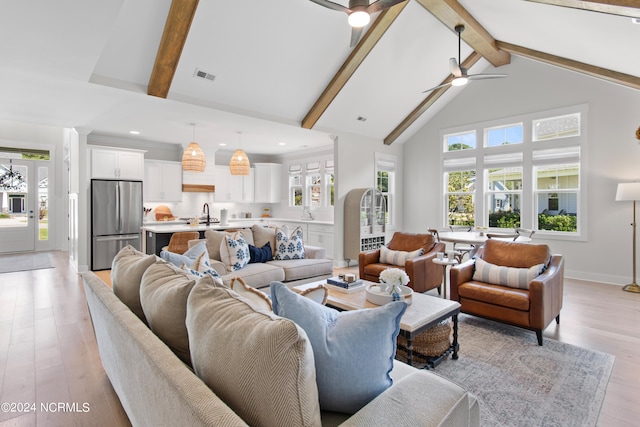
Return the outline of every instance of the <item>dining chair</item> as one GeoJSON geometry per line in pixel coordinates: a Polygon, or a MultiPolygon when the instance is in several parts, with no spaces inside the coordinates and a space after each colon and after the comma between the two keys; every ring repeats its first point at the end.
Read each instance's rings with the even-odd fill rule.
{"type": "Polygon", "coordinates": [[[522,228],[516,228],[515,230],[518,235],[527,237],[532,238],[532,237],[535,232],[535,230],[522,228]]]}
{"type": "Polygon", "coordinates": [[[488,239],[497,239],[501,240],[510,241],[508,240],[516,241],[519,236],[521,235],[516,232],[512,232],[514,233],[487,233],[486,235],[488,239]]]}
{"type": "MultiPolygon", "coordinates": [[[[453,243],[453,250],[460,253],[460,261],[466,255],[471,253],[475,251],[476,249],[475,245],[466,243],[453,243]]],[[[449,227],[452,232],[472,232],[472,226],[460,226],[450,225],[449,227]]]]}

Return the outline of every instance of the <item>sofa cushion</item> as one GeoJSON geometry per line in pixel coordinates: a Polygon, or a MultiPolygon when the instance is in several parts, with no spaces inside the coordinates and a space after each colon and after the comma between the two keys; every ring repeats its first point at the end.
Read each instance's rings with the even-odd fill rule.
{"type": "Polygon", "coordinates": [[[140,297],[143,309],[150,328],[178,357],[186,363],[190,365],[189,343],[185,323],[187,298],[196,282],[195,277],[167,262],[160,260],[148,268],[142,278],[140,286],[140,297]]]}
{"type": "Polygon", "coordinates": [[[530,306],[530,294],[528,290],[507,287],[480,282],[471,281],[462,284],[458,286],[458,294],[464,310],[465,304],[464,300],[471,300],[488,304],[482,304],[490,311],[486,314],[489,318],[491,310],[495,311],[496,306],[500,306],[525,312],[527,319],[530,306]]]}
{"type": "Polygon", "coordinates": [[[272,251],[270,242],[268,242],[261,247],[257,247],[252,245],[248,245],[250,257],[249,263],[259,263],[266,262],[272,260],[272,251]]]}
{"type": "Polygon", "coordinates": [[[156,262],[156,256],[143,254],[128,244],[116,254],[112,263],[111,275],[113,292],[139,318],[146,323],[146,319],[142,307],[140,300],[140,282],[143,275],[147,268],[156,262]]]}
{"type": "Polygon", "coordinates": [[[248,244],[240,231],[233,234],[225,234],[220,247],[220,253],[222,262],[226,265],[228,272],[233,272],[244,268],[249,262],[250,256],[248,244]]]}
{"type": "Polygon", "coordinates": [[[321,424],[312,348],[305,332],[293,322],[266,311],[255,310],[247,300],[231,290],[207,285],[201,280],[192,290],[187,303],[187,324],[194,372],[249,425],[272,426],[317,426],[321,424]]]}
{"type": "Polygon", "coordinates": [[[380,258],[379,256],[380,263],[393,265],[400,266],[405,266],[406,261],[409,259],[415,258],[424,254],[424,249],[420,248],[413,251],[398,251],[389,249],[385,246],[381,246],[380,249],[380,258]]]}
{"type": "Polygon", "coordinates": [[[392,238],[386,246],[391,250],[408,251],[413,251],[420,248],[424,249],[424,253],[428,253],[435,245],[437,243],[434,236],[430,233],[426,234],[420,234],[400,232],[395,232],[392,238]]]}
{"type": "MultiPolygon", "coordinates": [[[[222,261],[220,252],[221,244],[227,232],[223,231],[210,230],[206,230],[204,234],[207,243],[207,249],[212,260],[222,261]]],[[[234,232],[240,232],[243,236],[248,245],[249,244],[255,245],[251,229],[239,229],[234,232]]]]}
{"type": "Polygon", "coordinates": [[[279,280],[291,281],[326,275],[333,275],[333,262],[329,259],[314,259],[304,258],[306,259],[288,260],[275,260],[267,262],[268,265],[276,266],[284,271],[284,278],[279,280]]]}
{"type": "Polygon", "coordinates": [[[180,254],[164,250],[160,251],[160,257],[178,267],[181,267],[183,263],[191,268],[198,269],[199,265],[194,265],[196,260],[200,261],[203,258],[200,256],[206,253],[208,259],[208,251],[205,241],[201,241],[192,246],[182,254],[180,254]]]}
{"type": "Polygon", "coordinates": [[[403,302],[395,302],[371,309],[340,312],[334,309],[318,304],[295,293],[282,283],[275,282],[270,285],[274,312],[279,315],[292,320],[302,327],[308,335],[314,353],[320,406],[323,411],[332,411],[353,414],[393,384],[390,374],[393,368],[396,349],[396,341],[400,328],[400,319],[408,306],[403,302]]]}
{"type": "Polygon", "coordinates": [[[261,310],[272,311],[272,303],[267,294],[255,288],[250,286],[240,277],[233,277],[229,286],[235,292],[249,300],[256,310],[261,310]]]}
{"type": "Polygon", "coordinates": [[[274,251],[276,240],[275,236],[276,232],[275,228],[262,226],[258,224],[254,224],[251,228],[253,235],[254,242],[253,244],[257,247],[263,247],[266,243],[270,243],[270,246],[274,251]]]}
{"type": "Polygon", "coordinates": [[[271,264],[271,262],[266,263],[255,263],[249,264],[241,270],[221,276],[225,285],[229,286],[233,277],[242,277],[246,283],[250,286],[257,288],[267,287],[273,281],[282,281],[285,277],[285,273],[283,269],[271,264]]]}
{"type": "Polygon", "coordinates": [[[290,234],[288,226],[286,226],[276,228],[276,235],[275,252],[274,259],[276,260],[305,259],[304,250],[303,233],[301,227],[296,227],[290,234]]]}
{"type": "Polygon", "coordinates": [[[497,265],[502,266],[520,268],[529,268],[535,265],[540,264],[547,265],[551,256],[549,247],[544,244],[535,244],[503,241],[492,239],[488,239],[483,246],[482,258],[487,262],[497,265]]]}
{"type": "Polygon", "coordinates": [[[475,268],[473,276],[473,280],[492,284],[505,286],[522,289],[529,289],[529,283],[543,271],[545,264],[538,264],[528,268],[521,268],[498,266],[487,262],[480,258],[476,258],[475,263],[475,268]]]}

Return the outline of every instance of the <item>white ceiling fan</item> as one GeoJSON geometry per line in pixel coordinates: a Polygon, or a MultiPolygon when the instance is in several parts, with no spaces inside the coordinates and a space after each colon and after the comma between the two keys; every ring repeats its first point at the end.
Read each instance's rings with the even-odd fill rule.
{"type": "Polygon", "coordinates": [[[344,6],[327,0],[310,0],[313,2],[330,9],[340,11],[348,14],[348,21],[352,28],[350,47],[354,47],[362,34],[363,29],[370,21],[370,15],[377,12],[384,10],[408,0],[377,0],[370,4],[368,0],[349,0],[349,7],[344,6]]]}
{"type": "Polygon", "coordinates": [[[461,49],[461,34],[465,29],[464,25],[456,25],[455,30],[458,34],[458,60],[455,58],[450,58],[449,60],[451,72],[454,78],[450,82],[442,84],[426,90],[423,93],[429,92],[441,88],[449,86],[462,86],[467,84],[469,80],[490,79],[508,77],[504,74],[474,74],[470,75],[466,73],[468,70],[460,65],[461,63],[460,53],[461,49]]]}

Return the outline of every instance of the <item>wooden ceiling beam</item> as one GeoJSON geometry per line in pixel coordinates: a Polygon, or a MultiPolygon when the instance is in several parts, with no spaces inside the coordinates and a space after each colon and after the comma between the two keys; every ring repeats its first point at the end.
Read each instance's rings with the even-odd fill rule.
{"type": "MultiPolygon", "coordinates": [[[[384,145],[390,145],[404,132],[429,108],[452,86],[448,86],[434,90],[386,137],[384,139],[384,145]]],[[[469,68],[475,64],[482,56],[477,52],[473,52],[462,62],[461,66],[465,68],[469,68]]],[[[440,83],[443,84],[451,82],[454,76],[450,75],[440,83]]]]}
{"type": "Polygon", "coordinates": [[[152,72],[150,78],[148,86],[148,95],[166,98],[168,94],[184,46],[189,32],[192,21],[196,11],[199,0],[172,0],[171,6],[168,15],[152,72]]]}
{"type": "Polygon", "coordinates": [[[495,45],[495,40],[481,24],[456,0],[417,0],[417,2],[449,28],[454,31],[455,26],[462,24],[465,26],[465,30],[461,35],[462,39],[477,52],[481,54],[486,60],[496,67],[510,63],[510,54],[501,50],[495,45]]]}
{"type": "Polygon", "coordinates": [[[602,79],[636,89],[640,89],[640,77],[635,76],[599,67],[546,53],[523,47],[500,41],[496,41],[499,48],[516,55],[525,57],[584,74],[597,78],[602,79]]]}
{"type": "Polygon", "coordinates": [[[407,0],[381,12],[357,45],[353,49],[351,53],[311,108],[302,121],[301,127],[311,129],[316,123],[361,64],[400,13],[407,6],[408,2],[407,0]]]}
{"type": "Polygon", "coordinates": [[[526,0],[531,2],[551,5],[597,12],[616,15],[640,18],[640,6],[638,0],[526,0]]]}

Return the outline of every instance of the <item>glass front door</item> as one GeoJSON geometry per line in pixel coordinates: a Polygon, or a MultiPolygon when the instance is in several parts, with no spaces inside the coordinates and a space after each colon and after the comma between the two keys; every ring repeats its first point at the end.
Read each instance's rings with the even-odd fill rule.
{"type": "Polygon", "coordinates": [[[36,184],[34,162],[30,160],[0,158],[0,253],[33,251],[35,246],[35,228],[38,223],[34,214],[35,204],[35,196],[37,191],[36,184]]]}

